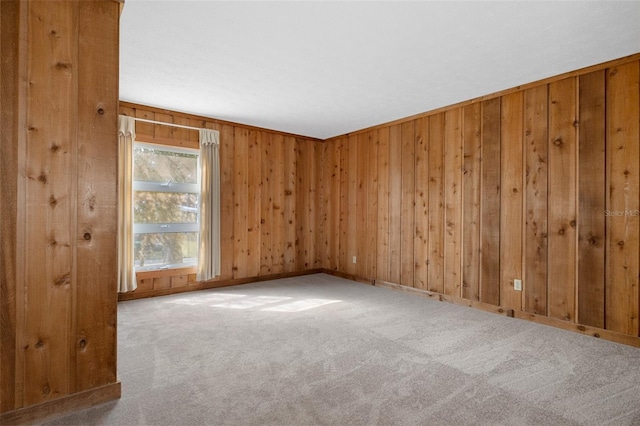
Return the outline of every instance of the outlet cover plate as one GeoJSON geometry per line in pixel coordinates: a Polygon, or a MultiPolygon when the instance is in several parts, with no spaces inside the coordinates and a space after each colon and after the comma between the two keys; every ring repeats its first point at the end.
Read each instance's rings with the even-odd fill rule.
{"type": "Polygon", "coordinates": [[[514,279],[514,290],[517,291],[522,291],[522,280],[518,279],[514,279]]]}

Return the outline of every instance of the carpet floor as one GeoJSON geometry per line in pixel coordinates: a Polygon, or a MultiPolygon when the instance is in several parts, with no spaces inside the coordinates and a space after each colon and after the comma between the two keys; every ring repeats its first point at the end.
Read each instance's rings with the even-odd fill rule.
{"type": "Polygon", "coordinates": [[[122,399],[50,421],[48,425],[640,425],[640,349],[592,338],[542,325],[324,275],[320,274],[120,303],[118,317],[118,372],[122,385],[122,399]]]}

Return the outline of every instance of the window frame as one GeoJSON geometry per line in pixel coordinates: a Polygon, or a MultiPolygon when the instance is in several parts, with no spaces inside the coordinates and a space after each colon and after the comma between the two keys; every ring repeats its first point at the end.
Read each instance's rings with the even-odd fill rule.
{"type": "MultiPolygon", "coordinates": [[[[139,192],[183,193],[198,194],[198,203],[200,203],[201,179],[201,174],[199,157],[200,153],[199,149],[168,144],[135,140],[133,150],[139,147],[145,147],[162,151],[174,152],[193,155],[197,157],[196,183],[166,183],[136,180],[132,172],[132,193],[139,192]]],[[[200,227],[200,214],[199,206],[196,215],[196,221],[192,223],[155,223],[143,224],[132,221],[133,235],[140,234],[169,233],[196,233],[198,238],[197,248],[199,251],[200,227]]],[[[196,255],[196,264],[178,264],[166,265],[150,269],[139,269],[133,262],[137,278],[163,276],[169,271],[188,273],[195,273],[197,269],[198,255],[196,255]]]]}

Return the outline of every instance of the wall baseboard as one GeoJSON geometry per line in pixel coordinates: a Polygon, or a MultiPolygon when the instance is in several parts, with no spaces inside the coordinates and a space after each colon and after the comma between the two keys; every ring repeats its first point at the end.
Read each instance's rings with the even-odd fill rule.
{"type": "Polygon", "coordinates": [[[375,280],[374,285],[423,297],[482,310],[506,316],[529,321],[550,326],[617,343],[640,348],[640,337],[633,336],[576,323],[568,322],[544,316],[511,309],[504,307],[471,300],[401,285],[379,280],[375,280]]]}
{"type": "Polygon", "coordinates": [[[38,423],[60,417],[75,411],[95,406],[100,404],[119,399],[121,396],[121,383],[118,381],[113,383],[84,391],[79,392],[39,404],[7,412],[0,414],[0,424],[5,425],[18,425],[38,423]]]}

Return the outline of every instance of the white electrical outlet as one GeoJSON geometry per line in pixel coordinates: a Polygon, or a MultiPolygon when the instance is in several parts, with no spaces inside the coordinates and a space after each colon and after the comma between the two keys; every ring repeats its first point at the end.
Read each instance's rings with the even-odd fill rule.
{"type": "Polygon", "coordinates": [[[517,291],[522,291],[522,280],[520,279],[514,279],[514,290],[517,291]]]}
{"type": "Polygon", "coordinates": [[[352,261],[353,264],[356,264],[357,259],[356,256],[353,256],[352,261]]]}

